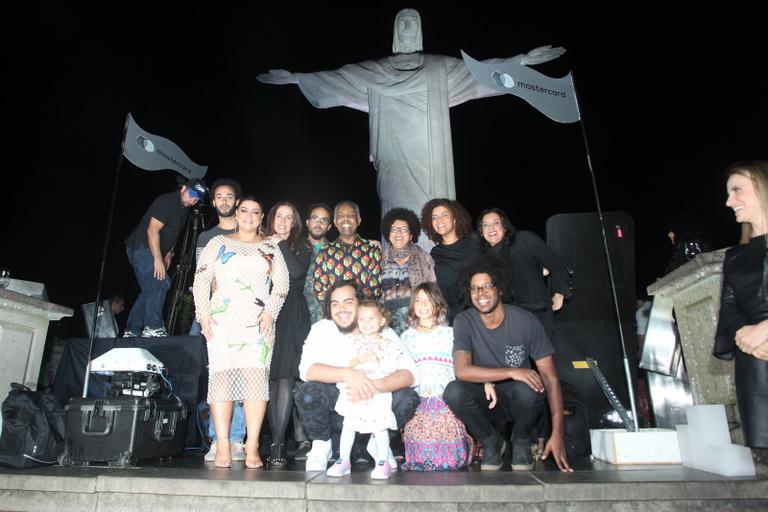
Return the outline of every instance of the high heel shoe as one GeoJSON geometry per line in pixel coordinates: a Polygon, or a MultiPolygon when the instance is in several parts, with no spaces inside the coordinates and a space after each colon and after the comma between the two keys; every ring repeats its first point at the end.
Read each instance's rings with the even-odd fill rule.
{"type": "Polygon", "coordinates": [[[255,443],[255,448],[253,444],[246,442],[245,447],[246,454],[245,467],[249,469],[259,469],[263,467],[263,463],[259,455],[258,448],[258,443],[255,443]]]}
{"type": "Polygon", "coordinates": [[[284,468],[287,464],[285,453],[286,451],[286,447],[284,442],[278,442],[272,444],[270,449],[271,453],[268,460],[270,465],[275,468],[284,468]]]}

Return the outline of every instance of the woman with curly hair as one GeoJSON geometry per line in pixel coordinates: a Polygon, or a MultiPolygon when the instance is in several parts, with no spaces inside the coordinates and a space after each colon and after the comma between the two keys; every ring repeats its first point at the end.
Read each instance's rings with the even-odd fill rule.
{"type": "Polygon", "coordinates": [[[390,313],[391,317],[390,327],[400,335],[407,327],[406,318],[412,290],[423,282],[435,282],[434,262],[431,256],[416,244],[419,236],[420,226],[418,217],[412,210],[404,208],[393,208],[384,215],[381,224],[382,237],[389,242],[383,252],[381,281],[382,295],[380,300],[390,313]]]}
{"type": "Polygon", "coordinates": [[[436,243],[430,253],[435,263],[435,272],[438,285],[449,307],[448,320],[451,324],[453,319],[463,308],[462,302],[459,298],[457,283],[458,278],[463,269],[471,263],[479,254],[479,240],[476,234],[472,230],[472,219],[464,207],[457,201],[443,198],[429,200],[423,207],[421,220],[422,228],[429,238],[436,243]]]}

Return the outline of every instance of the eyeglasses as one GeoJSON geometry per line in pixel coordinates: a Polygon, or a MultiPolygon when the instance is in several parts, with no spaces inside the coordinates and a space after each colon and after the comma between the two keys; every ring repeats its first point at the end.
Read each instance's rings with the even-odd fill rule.
{"type": "Polygon", "coordinates": [[[476,295],[482,292],[491,292],[496,286],[492,283],[487,283],[477,286],[470,286],[469,290],[471,295],[476,295]]]}
{"type": "Polygon", "coordinates": [[[325,225],[330,224],[330,218],[322,216],[315,215],[311,215],[310,217],[310,221],[313,222],[318,222],[321,224],[325,225]]]}
{"type": "Polygon", "coordinates": [[[399,226],[401,227],[392,226],[390,229],[390,233],[409,233],[410,231],[408,226],[399,226]]]}

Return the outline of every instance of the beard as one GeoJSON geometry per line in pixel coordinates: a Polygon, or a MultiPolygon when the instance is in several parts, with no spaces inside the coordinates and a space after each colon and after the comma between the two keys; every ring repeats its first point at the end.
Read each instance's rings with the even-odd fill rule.
{"type": "Polygon", "coordinates": [[[237,206],[233,205],[228,209],[230,210],[223,210],[220,208],[216,208],[217,214],[219,217],[228,218],[234,216],[236,212],[236,207],[237,206]]]}
{"type": "Polygon", "coordinates": [[[319,242],[320,241],[324,238],[325,234],[323,228],[320,228],[315,231],[314,231],[310,229],[308,231],[309,238],[310,238],[315,241],[319,242]]]}
{"type": "Polygon", "coordinates": [[[345,334],[349,334],[354,332],[357,327],[356,322],[352,322],[349,326],[343,327],[339,325],[334,321],[335,324],[340,333],[345,334]]]}

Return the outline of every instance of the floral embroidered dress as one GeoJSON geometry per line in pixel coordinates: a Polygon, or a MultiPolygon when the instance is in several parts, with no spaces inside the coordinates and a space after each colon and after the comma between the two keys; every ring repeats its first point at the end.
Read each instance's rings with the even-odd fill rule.
{"type": "Polygon", "coordinates": [[[452,412],[442,400],[443,392],[448,383],[455,379],[453,364],[453,328],[446,326],[439,326],[429,332],[423,333],[412,328],[403,333],[402,340],[414,359],[421,377],[419,385],[416,389],[421,399],[413,418],[405,425],[403,435],[406,462],[402,466],[404,470],[425,471],[445,471],[459,469],[470,464],[474,447],[474,443],[463,424],[452,412]]]}
{"type": "Polygon", "coordinates": [[[217,235],[206,245],[199,260],[193,287],[193,291],[198,319],[210,314],[212,338],[207,340],[209,368],[208,402],[243,400],[268,400],[269,367],[274,343],[274,326],[265,336],[260,332],[257,318],[264,309],[276,320],[288,292],[289,278],[285,262],[277,244],[271,240],[248,243],[217,235]],[[216,288],[211,296],[211,284],[215,277],[216,288]]]}

